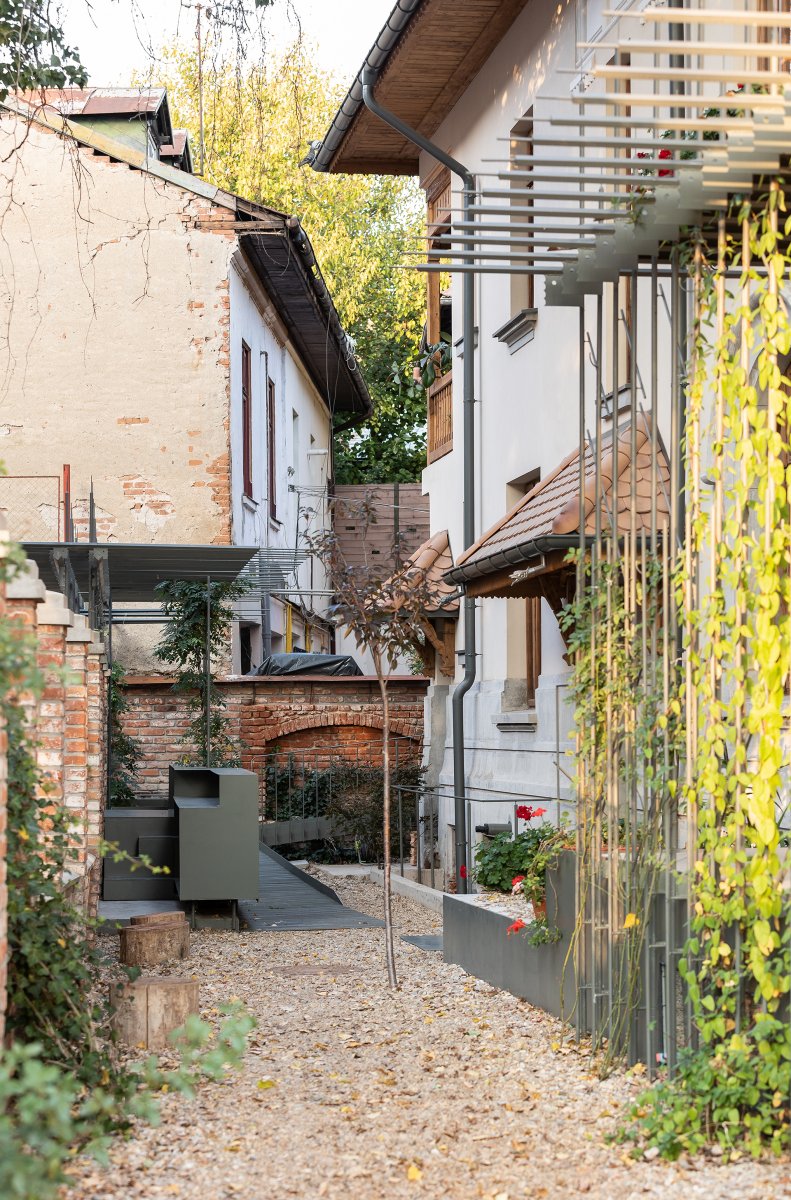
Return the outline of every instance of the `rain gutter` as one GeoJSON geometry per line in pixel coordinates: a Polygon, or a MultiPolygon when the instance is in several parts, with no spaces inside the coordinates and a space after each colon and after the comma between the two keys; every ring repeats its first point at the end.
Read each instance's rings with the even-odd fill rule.
{"type": "MultiPolygon", "coordinates": [[[[452,699],[452,725],[455,813],[456,885],[458,894],[466,893],[469,870],[467,837],[464,723],[464,698],[476,679],[476,648],[475,599],[464,595],[464,676],[454,689],[452,699]]],[[[463,550],[474,544],[474,355],[475,351],[474,322],[474,272],[467,272],[462,280],[462,328],[461,351],[463,358],[463,550]]],[[[385,123],[446,167],[462,181],[462,220],[467,224],[473,221],[472,205],[475,199],[475,180],[473,174],[461,163],[377,102],[373,94],[380,70],[367,62],[361,73],[362,98],[365,106],[385,123]]]]}
{"type": "Polygon", "coordinates": [[[297,216],[289,216],[285,222],[287,233],[309,278],[318,303],[345,358],[347,369],[355,381],[362,410],[343,426],[335,430],[336,434],[357,424],[373,415],[373,403],[357,362],[354,343],[342,325],[333,301],[325,283],[309,239],[297,216]]]}
{"type": "Polygon", "coordinates": [[[371,69],[379,74],[415,12],[424,0],[399,0],[367,56],[363,67],[355,79],[322,142],[313,144],[306,160],[315,171],[328,172],[333,159],[342,142],[358,113],[365,103],[363,93],[363,79],[366,71],[371,69]]]}
{"type": "Polygon", "coordinates": [[[444,574],[443,579],[457,585],[512,567],[516,570],[528,564],[530,559],[558,550],[570,550],[580,545],[579,534],[571,535],[545,535],[497,552],[478,561],[467,564],[462,563],[452,568],[444,574]]]}

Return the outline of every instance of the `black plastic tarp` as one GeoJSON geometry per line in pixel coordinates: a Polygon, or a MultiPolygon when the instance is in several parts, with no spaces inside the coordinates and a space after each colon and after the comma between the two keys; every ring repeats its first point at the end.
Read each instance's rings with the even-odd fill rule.
{"type": "Polygon", "coordinates": [[[254,673],[259,676],[282,675],[304,675],[355,676],[362,675],[361,669],[351,656],[304,652],[297,653],[276,653],[266,657],[254,673]]]}

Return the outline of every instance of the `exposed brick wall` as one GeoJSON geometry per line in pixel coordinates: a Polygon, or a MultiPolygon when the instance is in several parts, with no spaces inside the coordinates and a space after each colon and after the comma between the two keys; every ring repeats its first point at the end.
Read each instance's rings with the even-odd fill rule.
{"type": "MultiPolygon", "coordinates": [[[[8,953],[7,924],[7,874],[6,867],[7,845],[7,733],[2,721],[0,721],[0,1046],[2,1046],[5,1030],[5,1017],[7,1002],[7,975],[8,953]]],[[[0,620],[4,619],[6,612],[6,592],[4,580],[0,577],[0,620]]],[[[7,549],[5,521],[0,523],[0,560],[4,559],[7,549]]]]}
{"type": "MultiPolygon", "coordinates": [[[[382,762],[380,687],[375,679],[355,677],[345,678],[307,677],[300,678],[266,677],[222,680],[216,685],[225,702],[231,735],[243,742],[242,765],[262,776],[269,756],[276,750],[301,752],[316,748],[310,765],[326,766],[332,755],[374,764],[382,762]]],[[[187,748],[182,740],[190,723],[185,696],[172,691],[172,682],[165,677],[127,677],[124,684],[129,708],[123,717],[125,730],[140,742],[138,782],[142,794],[167,796],[169,764],[180,760],[187,748]]],[[[424,699],[429,680],[415,677],[391,677],[389,685],[392,737],[398,741],[399,761],[418,761],[422,752],[424,721],[424,699]]]]}
{"type": "Polygon", "coordinates": [[[86,619],[69,611],[62,596],[46,590],[33,564],[28,564],[28,573],[14,579],[7,587],[6,612],[32,633],[37,643],[37,665],[44,681],[39,696],[22,698],[28,709],[28,719],[38,746],[37,759],[42,781],[41,795],[51,805],[64,805],[72,815],[70,870],[74,876],[69,891],[94,916],[99,897],[101,865],[98,847],[103,834],[107,763],[107,664],[102,642],[88,627],[86,619]]]}

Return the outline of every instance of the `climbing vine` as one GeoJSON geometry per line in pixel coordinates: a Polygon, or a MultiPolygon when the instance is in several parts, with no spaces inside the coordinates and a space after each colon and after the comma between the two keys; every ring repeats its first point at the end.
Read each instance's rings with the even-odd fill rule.
{"type": "Polygon", "coordinates": [[[661,618],[663,573],[667,571],[667,528],[659,527],[654,546],[647,537],[602,543],[590,556],[572,552],[569,560],[579,566],[581,583],[574,600],[563,608],[560,624],[574,663],[568,691],[575,714],[578,810],[577,847],[580,890],[576,925],[566,961],[588,954],[584,932],[586,920],[610,931],[613,974],[609,1012],[601,1019],[590,1013],[600,1068],[605,1072],[624,1058],[641,990],[646,929],[644,920],[662,868],[668,806],[675,803],[682,720],[679,699],[669,697],[666,684],[672,632],[661,618]]]}
{"type": "MultiPolygon", "coordinates": [[[[201,1078],[220,1078],[243,1054],[253,1019],[243,1012],[230,1012],[216,1034],[195,1016],[183,1028],[177,1047],[178,1067],[164,1071],[153,1057],[135,1065],[123,1062],[116,1049],[111,1023],[107,967],[94,926],[69,899],[65,883],[73,844],[69,810],[56,802],[37,763],[34,731],[29,719],[43,682],[36,667],[36,646],[26,627],[0,614],[0,721],[8,735],[7,837],[8,951],[6,1045],[0,1049],[0,1196],[25,1200],[54,1200],[68,1180],[67,1163],[80,1151],[100,1153],[114,1133],[126,1130],[134,1118],[150,1119],[156,1116],[156,1093],[176,1089],[190,1092],[201,1078]]],[[[25,560],[17,547],[0,559],[0,583],[12,579],[25,560]]]]}
{"type": "Polygon", "coordinates": [[[211,660],[228,654],[231,630],[234,617],[233,603],[249,590],[243,581],[213,581],[209,584],[195,581],[165,581],[156,587],[167,622],[154,654],[160,661],[178,669],[174,691],[185,695],[193,719],[183,739],[188,749],[182,761],[217,766],[241,766],[240,746],[229,732],[228,721],[224,713],[225,703],[214,684],[211,660]],[[207,657],[207,586],[210,600],[208,619],[208,662],[207,657]]]}
{"type": "Polygon", "coordinates": [[[716,252],[698,239],[690,256],[696,302],[692,373],[688,392],[687,485],[688,503],[686,549],[676,594],[684,622],[685,680],[679,692],[688,714],[684,795],[688,838],[694,849],[690,865],[690,936],[681,968],[693,1014],[693,1034],[676,1074],[641,1099],[632,1136],[644,1137],[669,1158],[716,1141],[726,1158],[788,1148],[791,1125],[791,1027],[787,1011],[791,986],[791,878],[783,844],[787,837],[787,710],[791,669],[791,511],[789,504],[791,449],[791,385],[785,365],[791,348],[791,330],[783,289],[788,276],[790,219],[783,219],[782,187],[773,183],[762,200],[737,211],[737,235],[721,220],[716,252]],[[726,292],[727,268],[737,268],[733,293],[726,292]]]}

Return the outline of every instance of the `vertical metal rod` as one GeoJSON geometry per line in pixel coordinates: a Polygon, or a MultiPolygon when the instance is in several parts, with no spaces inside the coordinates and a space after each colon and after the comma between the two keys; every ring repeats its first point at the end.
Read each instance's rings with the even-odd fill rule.
{"type": "MultiPolygon", "coordinates": [[[[574,946],[573,966],[576,992],[575,1017],[576,1038],[578,1043],[585,1029],[586,1015],[583,1011],[583,1001],[586,994],[583,976],[584,942],[586,930],[584,906],[587,888],[580,875],[584,870],[584,842],[586,765],[582,753],[582,731],[578,728],[575,734],[575,741],[578,781],[578,791],[576,797],[575,843],[576,849],[575,882],[575,918],[579,927],[574,946]]],[[[586,511],[584,496],[586,472],[586,392],[585,383],[586,357],[585,353],[586,341],[585,304],[583,299],[579,312],[579,475],[578,480],[579,502],[578,525],[579,537],[576,576],[576,601],[581,602],[585,585],[586,511]]],[[[597,393],[596,401],[598,406],[599,398],[597,393]]]]}
{"type": "Polygon", "coordinates": [[[620,330],[619,315],[620,274],[613,284],[612,309],[612,339],[611,343],[612,363],[612,442],[613,464],[611,486],[611,508],[612,540],[614,544],[614,558],[618,557],[619,505],[618,489],[619,441],[618,432],[619,410],[619,334],[620,330]]]}
{"type": "Polygon", "coordinates": [[[205,729],[206,751],[206,766],[211,768],[211,577],[207,574],[206,589],[206,631],[205,654],[205,729]]]}
{"type": "MultiPolygon", "coordinates": [[[[741,267],[742,273],[740,336],[740,369],[743,387],[749,386],[750,372],[750,339],[752,327],[750,272],[752,258],[750,238],[750,219],[748,214],[742,221],[741,267]]],[[[736,842],[737,862],[743,850],[743,839],[741,809],[741,784],[737,782],[734,794],[737,820],[736,842]]],[[[734,959],[737,978],[741,978],[742,950],[741,926],[736,922],[734,932],[734,959]]],[[[744,735],[743,704],[735,712],[734,737],[736,748],[741,745],[744,735]]],[[[744,666],[744,652],[743,639],[740,635],[737,641],[735,660],[736,677],[741,679],[744,666]]],[[[747,587],[747,563],[742,549],[738,563],[738,587],[747,587]]],[[[742,405],[741,436],[746,445],[750,437],[750,424],[747,405],[742,405]]],[[[736,1034],[740,1033],[742,1017],[741,988],[736,993],[736,1011],[735,1016],[736,1034]]],[[[745,459],[743,455],[740,461],[740,480],[743,496],[747,495],[747,469],[745,459]]],[[[742,547],[747,529],[747,503],[745,498],[742,502],[741,523],[742,547]]],[[[743,612],[737,592],[736,609],[737,627],[742,626],[743,612]]]]}
{"type": "Polygon", "coordinates": [[[430,804],[430,818],[429,827],[430,837],[429,842],[430,864],[430,873],[431,885],[432,891],[435,887],[435,827],[434,823],[436,796],[436,791],[432,789],[430,804]]]}
{"type": "Polygon", "coordinates": [[[402,790],[401,786],[397,784],[398,819],[399,825],[399,845],[400,867],[400,875],[404,877],[404,851],[403,828],[403,817],[402,790]]]}

